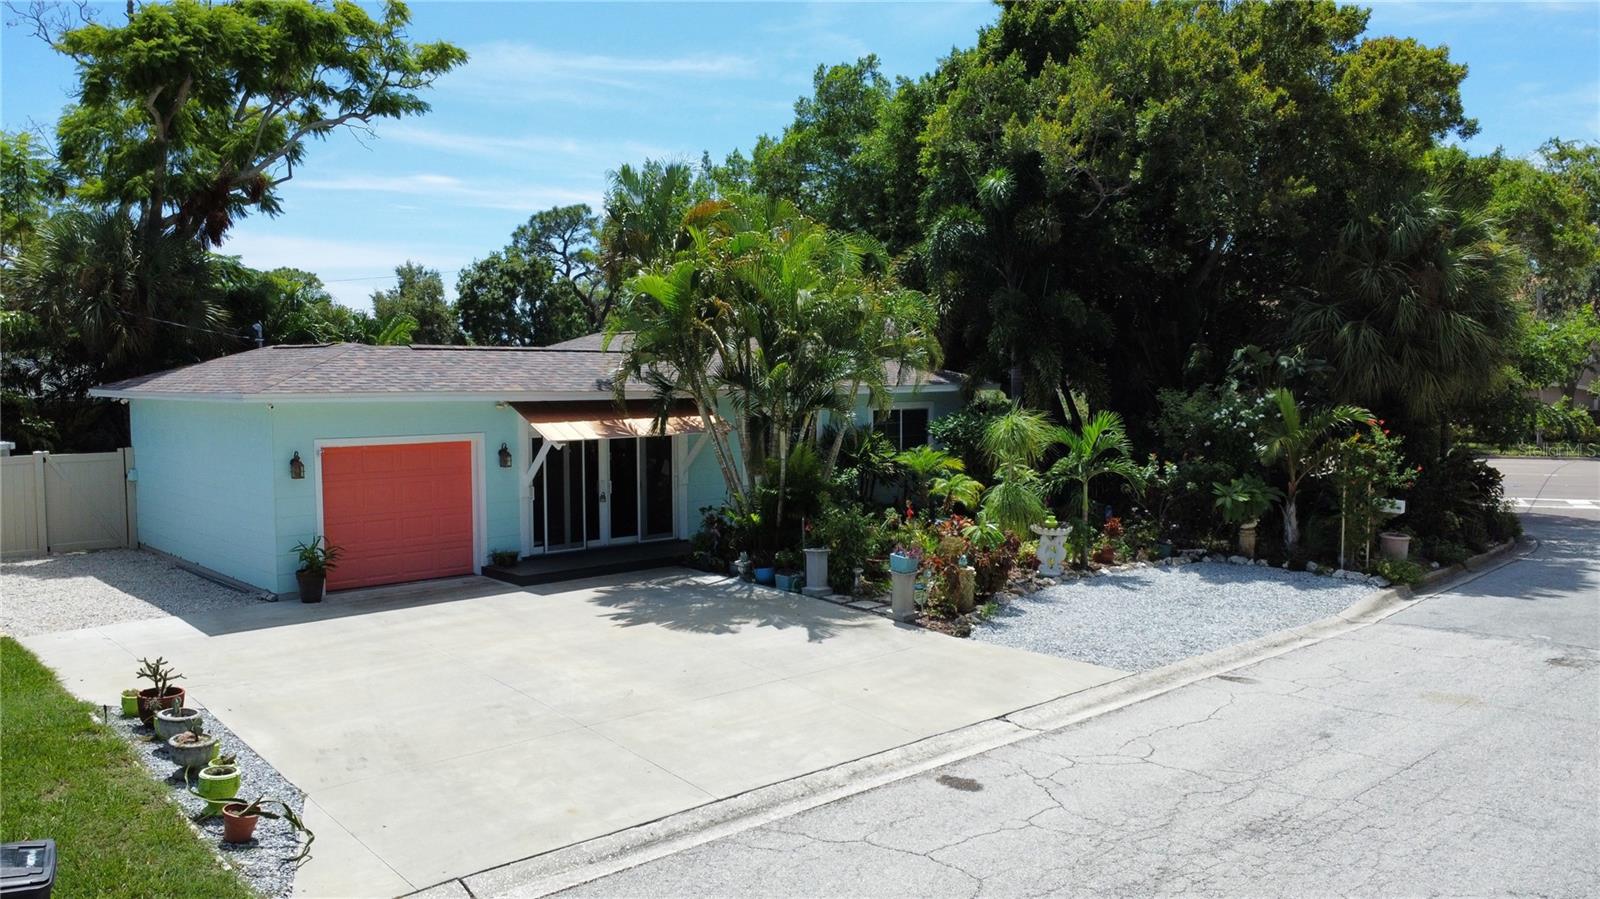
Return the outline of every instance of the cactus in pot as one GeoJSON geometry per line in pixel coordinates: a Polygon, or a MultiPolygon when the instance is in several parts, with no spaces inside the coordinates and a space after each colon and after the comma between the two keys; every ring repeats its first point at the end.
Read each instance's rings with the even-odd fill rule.
{"type": "Polygon", "coordinates": [[[199,731],[185,731],[175,735],[166,742],[168,756],[174,763],[185,770],[202,768],[211,763],[218,754],[220,743],[216,736],[199,731]]]}

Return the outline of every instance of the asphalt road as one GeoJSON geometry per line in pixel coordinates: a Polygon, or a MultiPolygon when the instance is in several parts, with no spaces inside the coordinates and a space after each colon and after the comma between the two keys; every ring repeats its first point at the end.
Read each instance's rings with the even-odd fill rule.
{"type": "Polygon", "coordinates": [[[1386,620],[1090,720],[646,864],[568,891],[581,896],[724,896],[1345,895],[1520,894],[1585,897],[1600,894],[1600,509],[1566,500],[1600,501],[1600,461],[1505,460],[1507,496],[1531,500],[1523,515],[1532,544],[1525,556],[1461,581],[1386,620]]]}

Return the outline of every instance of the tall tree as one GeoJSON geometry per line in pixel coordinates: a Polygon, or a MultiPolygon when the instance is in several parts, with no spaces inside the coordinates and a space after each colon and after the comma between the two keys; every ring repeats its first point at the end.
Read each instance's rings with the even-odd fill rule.
{"type": "Polygon", "coordinates": [[[319,5],[305,0],[239,0],[215,4],[178,0],[134,6],[125,26],[115,27],[94,23],[61,34],[53,45],[77,64],[80,86],[76,104],[68,109],[57,126],[62,161],[78,182],[77,194],[86,201],[132,209],[140,239],[152,243],[162,234],[220,244],[236,218],[251,212],[279,213],[278,189],[304,160],[307,142],[340,129],[425,112],[429,107],[420,95],[436,78],[466,61],[465,51],[445,42],[414,43],[408,39],[409,10],[397,0],[385,3],[376,19],[358,4],[319,5]]]}
{"type": "Polygon", "coordinates": [[[402,315],[408,316],[417,322],[412,337],[417,344],[444,345],[465,343],[465,337],[458,323],[456,311],[445,297],[442,279],[438,271],[407,260],[396,268],[396,282],[395,287],[376,291],[371,296],[375,318],[380,321],[388,321],[402,315]]]}

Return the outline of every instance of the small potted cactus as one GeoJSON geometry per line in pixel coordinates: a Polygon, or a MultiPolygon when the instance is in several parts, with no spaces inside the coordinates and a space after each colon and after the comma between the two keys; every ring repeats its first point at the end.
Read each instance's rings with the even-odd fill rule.
{"type": "Polygon", "coordinates": [[[157,736],[164,742],[183,732],[199,733],[202,729],[202,718],[198,709],[178,707],[180,708],[161,709],[156,712],[153,724],[157,736]]]}
{"type": "Polygon", "coordinates": [[[150,681],[153,685],[138,692],[137,713],[142,722],[148,726],[153,724],[155,712],[163,708],[177,708],[183,705],[185,693],[183,688],[175,686],[172,682],[185,676],[174,671],[164,658],[158,656],[155,660],[141,659],[137,677],[150,681]]]}

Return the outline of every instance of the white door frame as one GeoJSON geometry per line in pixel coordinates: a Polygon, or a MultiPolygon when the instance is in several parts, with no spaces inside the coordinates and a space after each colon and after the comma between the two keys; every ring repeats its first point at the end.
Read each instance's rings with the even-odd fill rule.
{"type": "MultiPolygon", "coordinates": [[[[639,474],[636,480],[635,514],[639,518],[635,536],[613,539],[610,533],[613,486],[610,475],[610,437],[597,440],[598,493],[605,498],[600,504],[599,540],[584,540],[584,546],[555,550],[557,554],[599,548],[682,539],[687,530],[687,459],[691,461],[695,455],[687,451],[685,435],[670,435],[673,465],[672,490],[674,509],[672,535],[644,538],[644,481],[642,476],[643,448],[641,442],[636,457],[639,474]]],[[[532,459],[523,469],[519,490],[522,556],[544,555],[550,552],[545,544],[534,544],[533,512],[535,493],[544,483],[541,476],[546,474],[543,462],[553,442],[545,438],[536,456],[531,449],[533,438],[542,436],[531,425],[524,422],[520,444],[515,456],[532,459]]],[[[548,520],[544,531],[548,541],[548,520]]],[[[594,512],[586,508],[586,516],[594,512]]]]}
{"type": "Polygon", "coordinates": [[[485,559],[487,523],[484,490],[484,433],[477,433],[401,436],[338,438],[320,438],[313,441],[312,473],[314,484],[316,537],[325,537],[323,483],[321,467],[322,449],[330,447],[350,447],[411,444],[466,442],[470,444],[473,516],[473,574],[481,574],[485,559]]]}

